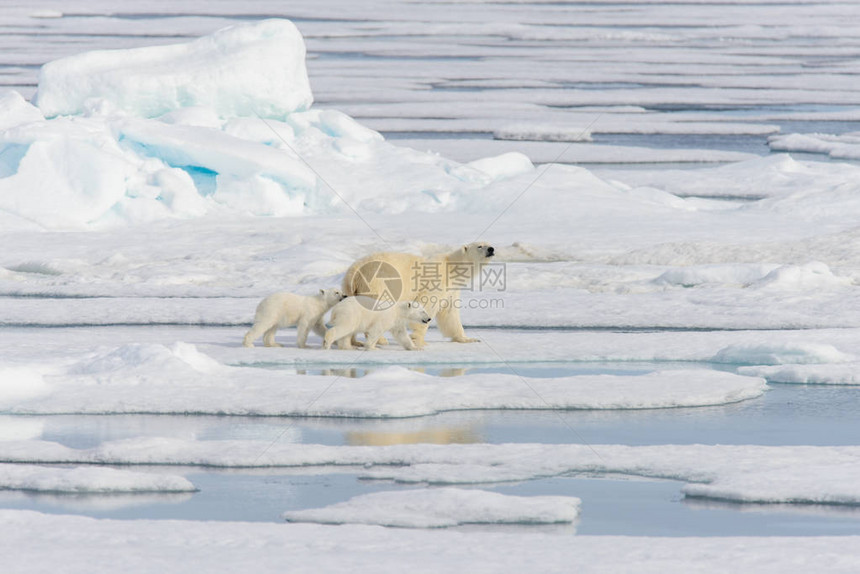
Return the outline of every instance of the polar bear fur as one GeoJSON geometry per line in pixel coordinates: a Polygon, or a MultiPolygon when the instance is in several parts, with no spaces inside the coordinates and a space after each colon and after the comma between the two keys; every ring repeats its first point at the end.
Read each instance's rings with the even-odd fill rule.
{"type": "MultiPolygon", "coordinates": [[[[374,276],[375,265],[383,263],[390,265],[397,271],[402,283],[402,289],[398,301],[418,301],[423,305],[430,316],[436,319],[440,332],[455,342],[465,343],[478,341],[466,336],[460,317],[460,291],[458,287],[466,279],[474,281],[475,276],[480,277],[480,267],[496,254],[494,248],[486,242],[473,242],[441,257],[428,258],[406,253],[382,252],[369,255],[353,263],[345,274],[342,286],[345,295],[363,295],[379,298],[386,290],[385,279],[374,276]],[[455,275],[454,270],[467,270],[472,274],[468,277],[455,275]]],[[[424,346],[428,325],[424,323],[412,323],[409,327],[413,330],[412,337],[419,349],[424,346]]]]}
{"type": "Polygon", "coordinates": [[[331,326],[325,333],[323,347],[328,350],[336,341],[339,349],[353,349],[352,340],[357,334],[364,333],[366,338],[363,347],[367,350],[374,350],[379,339],[386,331],[391,331],[397,341],[407,350],[413,350],[417,348],[407,332],[407,326],[412,323],[428,324],[431,318],[420,303],[413,301],[402,301],[394,303],[386,308],[373,298],[362,296],[346,298],[333,307],[330,322],[331,326]]]}
{"type": "Polygon", "coordinates": [[[274,339],[277,329],[297,325],[297,347],[305,348],[308,335],[311,329],[321,337],[325,335],[325,327],[324,316],[326,312],[346,297],[339,289],[321,289],[318,294],[311,296],[300,295],[287,292],[278,292],[264,298],[257,307],[253,326],[244,337],[243,346],[252,347],[255,340],[262,334],[265,347],[282,347],[274,339]]]}

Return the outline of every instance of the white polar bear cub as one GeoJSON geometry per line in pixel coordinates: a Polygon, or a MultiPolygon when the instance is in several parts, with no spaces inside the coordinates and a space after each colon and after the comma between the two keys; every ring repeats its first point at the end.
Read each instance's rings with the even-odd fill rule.
{"type": "Polygon", "coordinates": [[[417,349],[407,331],[407,324],[412,323],[426,324],[432,319],[419,302],[400,301],[392,304],[388,308],[379,309],[379,301],[371,297],[357,296],[347,298],[333,307],[330,322],[331,326],[325,333],[323,347],[328,350],[336,341],[339,349],[352,349],[352,337],[363,332],[366,338],[364,346],[366,350],[373,350],[383,333],[390,331],[397,341],[407,350],[417,349]]]}
{"type": "Polygon", "coordinates": [[[324,316],[326,312],[346,297],[339,289],[321,289],[318,295],[308,296],[299,295],[287,292],[278,292],[264,298],[257,307],[253,326],[244,337],[243,346],[252,347],[255,340],[262,334],[265,347],[282,347],[274,339],[277,329],[297,325],[297,347],[305,348],[310,328],[321,337],[325,335],[325,327],[324,316]]]}

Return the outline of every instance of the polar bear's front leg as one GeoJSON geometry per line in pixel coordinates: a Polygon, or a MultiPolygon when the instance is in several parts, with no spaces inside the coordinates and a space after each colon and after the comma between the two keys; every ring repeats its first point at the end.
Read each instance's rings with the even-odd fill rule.
{"type": "Polygon", "coordinates": [[[384,332],[384,331],[376,327],[366,332],[366,338],[364,346],[365,350],[376,350],[377,345],[384,332]]]}
{"type": "Polygon", "coordinates": [[[459,311],[460,310],[453,306],[440,310],[436,317],[438,328],[443,335],[451,338],[453,342],[464,343],[480,342],[478,339],[470,338],[466,336],[461,322],[459,311]]]}
{"type": "Polygon", "coordinates": [[[303,320],[297,324],[297,347],[302,348],[306,348],[306,344],[308,336],[310,330],[310,326],[308,322],[303,320]]]}
{"type": "Polygon", "coordinates": [[[352,345],[350,343],[350,338],[352,334],[352,330],[350,328],[340,327],[334,325],[325,332],[323,345],[324,349],[330,349],[333,343],[336,341],[339,349],[352,349],[352,345]]]}
{"type": "Polygon", "coordinates": [[[429,325],[424,323],[412,323],[408,326],[412,329],[411,340],[417,349],[422,349],[426,346],[425,338],[429,325]]]}
{"type": "Polygon", "coordinates": [[[407,350],[417,350],[420,348],[414,344],[412,339],[407,331],[406,326],[394,327],[391,331],[390,331],[397,341],[407,350]]]}

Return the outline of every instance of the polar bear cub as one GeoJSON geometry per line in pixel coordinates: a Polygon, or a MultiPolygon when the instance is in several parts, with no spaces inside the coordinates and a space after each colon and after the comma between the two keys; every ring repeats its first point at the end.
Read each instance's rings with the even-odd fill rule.
{"type": "Polygon", "coordinates": [[[427,324],[432,319],[418,301],[398,301],[385,308],[381,308],[378,299],[365,296],[358,296],[347,298],[333,307],[330,322],[331,326],[325,333],[323,347],[328,350],[336,341],[339,349],[352,349],[352,337],[360,333],[365,333],[365,349],[373,350],[383,333],[390,331],[397,341],[407,350],[417,349],[407,331],[407,326],[411,323],[427,324]]]}
{"type": "Polygon", "coordinates": [[[305,348],[310,328],[320,336],[324,336],[326,329],[324,319],[326,312],[346,297],[339,289],[321,289],[318,294],[311,296],[299,295],[287,292],[278,292],[264,298],[257,307],[253,326],[244,337],[243,346],[252,347],[255,340],[262,334],[265,347],[282,347],[274,339],[277,329],[297,325],[297,347],[305,348]]]}

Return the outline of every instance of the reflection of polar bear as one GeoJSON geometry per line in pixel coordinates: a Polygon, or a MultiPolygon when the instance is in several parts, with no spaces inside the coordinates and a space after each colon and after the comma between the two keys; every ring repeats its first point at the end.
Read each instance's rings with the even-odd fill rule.
{"type": "MultiPolygon", "coordinates": [[[[343,292],[348,295],[365,295],[382,300],[387,297],[402,301],[420,301],[431,317],[435,317],[441,333],[456,342],[474,342],[478,340],[466,337],[460,317],[460,289],[473,288],[475,277],[480,275],[480,266],[496,254],[493,247],[483,241],[466,245],[447,255],[428,259],[407,253],[385,252],[372,254],[357,261],[347,270],[343,282],[343,292]]],[[[423,347],[428,324],[415,323],[410,325],[415,343],[419,348],[423,347]]]]}
{"type": "Polygon", "coordinates": [[[244,337],[243,343],[244,347],[252,347],[255,340],[262,334],[264,345],[268,347],[283,346],[275,342],[274,337],[278,328],[297,325],[297,347],[305,348],[309,330],[313,329],[320,337],[325,335],[325,324],[323,318],[326,312],[346,297],[338,289],[321,289],[318,295],[308,296],[299,295],[286,292],[279,292],[264,298],[257,307],[253,326],[244,337]]]}
{"type": "Polygon", "coordinates": [[[379,338],[387,331],[391,331],[397,341],[408,350],[416,349],[406,329],[409,323],[428,323],[431,319],[421,304],[417,302],[402,301],[386,307],[373,308],[378,302],[374,299],[362,296],[347,298],[333,307],[330,322],[331,326],[326,332],[324,338],[324,348],[328,350],[335,341],[340,349],[352,349],[352,337],[360,333],[366,334],[365,349],[373,351],[379,338]]]}

